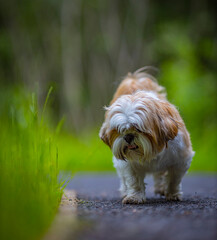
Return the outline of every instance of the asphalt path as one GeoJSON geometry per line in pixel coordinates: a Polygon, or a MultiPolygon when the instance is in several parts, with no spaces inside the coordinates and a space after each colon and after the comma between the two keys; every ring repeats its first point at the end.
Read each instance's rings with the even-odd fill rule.
{"type": "Polygon", "coordinates": [[[153,182],[151,177],[146,178],[147,188],[146,194],[147,200],[145,204],[139,205],[123,205],[118,191],[119,183],[118,177],[113,174],[104,173],[100,175],[96,174],[80,174],[75,176],[68,184],[66,189],[71,190],[76,190],[78,199],[77,218],[81,224],[80,230],[70,239],[89,240],[114,240],[118,239],[131,240],[136,240],[145,239],[150,240],[154,239],[169,240],[217,240],[217,176],[211,175],[187,175],[183,180],[183,191],[184,193],[182,202],[168,202],[162,197],[154,195],[153,186],[153,182]]]}

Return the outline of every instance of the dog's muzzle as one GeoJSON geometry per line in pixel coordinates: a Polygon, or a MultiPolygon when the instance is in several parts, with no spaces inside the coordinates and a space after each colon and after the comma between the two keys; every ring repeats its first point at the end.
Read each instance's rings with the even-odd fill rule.
{"type": "Polygon", "coordinates": [[[127,134],[123,137],[124,139],[128,144],[126,148],[127,149],[134,150],[138,148],[138,146],[136,144],[132,143],[134,139],[135,138],[133,134],[129,133],[131,134],[127,134]]]}
{"type": "Polygon", "coordinates": [[[134,140],[134,135],[132,134],[127,134],[124,136],[124,140],[129,144],[134,140]]]}

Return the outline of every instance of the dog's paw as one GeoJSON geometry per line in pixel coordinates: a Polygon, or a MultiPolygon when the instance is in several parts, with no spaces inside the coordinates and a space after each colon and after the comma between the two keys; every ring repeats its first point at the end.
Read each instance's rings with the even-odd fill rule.
{"type": "Polygon", "coordinates": [[[141,204],[145,203],[146,199],[144,195],[145,194],[135,194],[137,195],[126,196],[122,201],[123,204],[141,204]]]}
{"type": "Polygon", "coordinates": [[[120,188],[119,191],[122,198],[125,198],[127,196],[127,192],[125,188],[120,188]]]}
{"type": "Polygon", "coordinates": [[[169,201],[181,201],[182,199],[182,193],[178,192],[179,193],[166,193],[166,194],[165,197],[166,195],[166,200],[169,201]]]}

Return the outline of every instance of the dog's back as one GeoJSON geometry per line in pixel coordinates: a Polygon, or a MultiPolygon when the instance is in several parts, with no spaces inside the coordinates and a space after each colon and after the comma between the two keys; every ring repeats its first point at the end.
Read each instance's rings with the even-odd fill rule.
{"type": "Polygon", "coordinates": [[[156,79],[151,75],[144,72],[142,72],[139,70],[137,70],[137,71],[133,73],[129,73],[121,83],[118,88],[114,95],[114,96],[110,104],[111,104],[117,100],[120,96],[130,94],[130,95],[138,91],[145,91],[154,92],[157,96],[158,98],[162,99],[166,99],[166,93],[164,87],[163,87],[158,84],[156,79]]]}

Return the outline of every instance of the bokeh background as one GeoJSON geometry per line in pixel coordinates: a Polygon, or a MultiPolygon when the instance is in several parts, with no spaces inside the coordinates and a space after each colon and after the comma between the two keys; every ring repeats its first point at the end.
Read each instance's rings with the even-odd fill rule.
{"type": "Polygon", "coordinates": [[[113,170],[111,151],[97,136],[104,117],[103,106],[108,105],[118,84],[128,72],[132,72],[144,66],[156,66],[160,71],[151,71],[161,84],[166,87],[169,100],[177,106],[190,132],[194,149],[196,153],[189,171],[192,173],[197,172],[216,173],[217,169],[217,19],[216,4],[214,0],[184,0],[180,1],[164,0],[50,0],[0,0],[0,193],[0,235],[0,239],[40,239],[47,230],[57,211],[66,181],[59,179],[59,171],[65,170],[75,173],[79,171],[91,171],[96,172],[113,170]]]}
{"type": "MultiPolygon", "coordinates": [[[[73,169],[81,167],[92,170],[112,170],[110,151],[98,140],[97,132],[103,120],[104,112],[102,107],[108,104],[118,84],[126,74],[146,65],[158,67],[159,73],[152,72],[157,78],[160,84],[167,88],[168,99],[177,106],[191,134],[194,149],[196,153],[191,169],[199,171],[216,171],[217,121],[217,39],[216,35],[217,27],[217,15],[214,1],[208,0],[175,1],[121,0],[112,1],[106,0],[49,0],[21,1],[12,0],[0,2],[0,82],[1,92],[11,89],[19,88],[24,92],[35,92],[38,97],[39,108],[42,108],[49,88],[53,85],[53,91],[50,97],[47,113],[51,126],[55,126],[64,116],[63,133],[60,142],[59,158],[63,168],[73,169]]],[[[2,98],[11,98],[11,91],[2,98]]]]}

